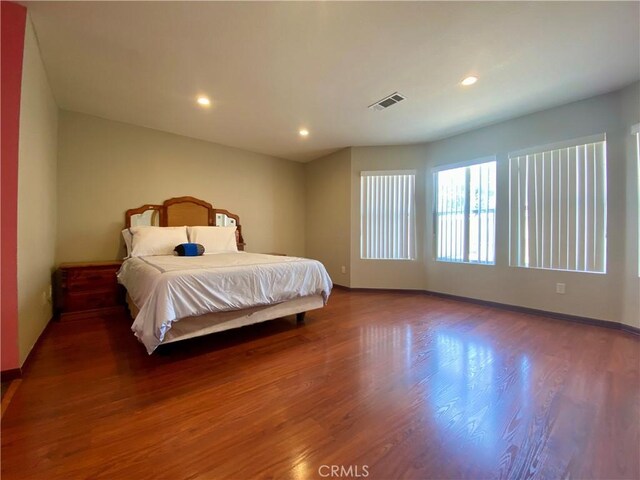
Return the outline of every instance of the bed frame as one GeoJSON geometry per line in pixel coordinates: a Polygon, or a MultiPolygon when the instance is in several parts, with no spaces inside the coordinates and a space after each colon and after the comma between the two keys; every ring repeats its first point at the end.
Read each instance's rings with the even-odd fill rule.
{"type": "MultiPolygon", "coordinates": [[[[295,315],[298,323],[303,322],[307,311],[324,307],[324,302],[321,295],[312,295],[281,303],[247,309],[215,313],[183,318],[173,324],[171,329],[166,335],[162,344],[170,343],[185,339],[280,318],[289,315],[295,315]]],[[[149,225],[166,226],[208,226],[235,225],[238,250],[243,251],[245,246],[239,216],[223,209],[216,209],[208,202],[189,196],[167,199],[162,205],[148,204],[127,210],[125,214],[125,228],[131,227],[137,217],[147,215],[150,220],[149,225]]],[[[137,316],[139,310],[127,293],[126,299],[132,319],[137,316]]]]}

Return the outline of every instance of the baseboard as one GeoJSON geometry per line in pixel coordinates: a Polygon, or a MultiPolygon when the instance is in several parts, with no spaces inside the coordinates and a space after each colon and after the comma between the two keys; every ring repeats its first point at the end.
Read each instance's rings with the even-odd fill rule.
{"type": "Polygon", "coordinates": [[[23,373],[29,370],[31,362],[32,357],[33,359],[33,354],[39,347],[42,340],[45,336],[51,324],[55,317],[54,314],[49,320],[45,326],[31,349],[27,355],[22,365],[21,370],[23,373]]]}
{"type": "Polygon", "coordinates": [[[608,321],[586,317],[525,307],[497,302],[483,300],[437,292],[429,291],[424,291],[425,294],[460,301],[498,308],[506,310],[552,318],[567,321],[613,329],[623,330],[636,335],[640,335],[640,329],[635,327],[618,322],[608,321]]]}
{"type": "Polygon", "coordinates": [[[0,372],[0,375],[3,381],[8,381],[22,378],[23,374],[28,368],[32,354],[35,351],[45,334],[54,317],[51,317],[45,326],[31,349],[27,355],[21,367],[13,369],[4,370],[0,372]]]}
{"type": "Polygon", "coordinates": [[[1,403],[1,410],[0,417],[3,417],[14,395],[22,381],[21,379],[12,380],[7,390],[2,398],[1,403]]]}
{"type": "Polygon", "coordinates": [[[0,377],[3,382],[10,381],[21,378],[22,376],[22,369],[20,368],[16,368],[12,369],[9,369],[0,371],[0,377]]]}
{"type": "Polygon", "coordinates": [[[405,293],[422,294],[427,293],[423,290],[417,289],[400,289],[378,288],[371,288],[349,287],[337,284],[334,284],[333,287],[340,290],[344,290],[354,292],[365,292],[388,293],[405,293]]]}
{"type": "Polygon", "coordinates": [[[423,290],[391,289],[359,288],[354,288],[338,285],[333,285],[340,289],[355,292],[403,293],[419,293],[469,303],[523,313],[547,317],[561,320],[624,331],[635,335],[640,336],[640,328],[635,327],[621,323],[555,312],[508,304],[461,296],[438,292],[423,290]]]}
{"type": "Polygon", "coordinates": [[[640,328],[620,323],[617,325],[621,326],[619,328],[623,331],[640,336],[640,328]]]}

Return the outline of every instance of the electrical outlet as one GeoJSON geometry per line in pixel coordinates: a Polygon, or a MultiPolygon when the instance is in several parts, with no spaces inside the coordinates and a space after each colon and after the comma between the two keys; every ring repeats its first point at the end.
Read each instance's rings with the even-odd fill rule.
{"type": "Polygon", "coordinates": [[[49,286],[48,289],[42,292],[43,304],[51,304],[52,302],[52,288],[53,287],[49,286]]]}
{"type": "Polygon", "coordinates": [[[556,283],[556,293],[559,294],[565,294],[565,283],[556,283]]]}
{"type": "Polygon", "coordinates": [[[341,266],[341,272],[342,274],[346,274],[346,266],[342,265],[344,266],[341,266]]]}

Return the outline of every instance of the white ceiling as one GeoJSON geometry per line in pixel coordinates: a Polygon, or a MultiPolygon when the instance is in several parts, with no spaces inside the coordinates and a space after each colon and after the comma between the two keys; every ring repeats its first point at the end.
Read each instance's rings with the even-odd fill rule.
{"type": "Polygon", "coordinates": [[[640,2],[605,2],[512,3],[276,2],[114,2],[27,2],[54,94],[60,107],[294,160],[307,161],[346,146],[397,144],[430,141],[530,112],[617,89],[640,78],[640,2]],[[366,106],[397,90],[408,99],[382,112],[369,111],[366,106]],[[210,95],[214,106],[204,110],[194,103],[198,94],[210,95]],[[458,82],[471,73],[481,78],[473,87],[462,88],[458,82]],[[297,135],[299,127],[307,127],[311,133],[305,140],[297,135]]]}

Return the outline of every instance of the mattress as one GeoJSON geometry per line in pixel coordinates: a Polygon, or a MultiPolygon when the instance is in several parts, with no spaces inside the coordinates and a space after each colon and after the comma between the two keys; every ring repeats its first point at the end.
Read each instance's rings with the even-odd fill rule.
{"type": "Polygon", "coordinates": [[[118,280],[126,289],[139,310],[131,329],[150,353],[164,341],[173,324],[184,318],[203,315],[209,313],[241,310],[276,304],[318,294],[326,304],[332,287],[331,280],[322,263],[309,259],[239,252],[206,255],[195,257],[161,256],[138,257],[127,259],[118,273],[118,280]]]}

